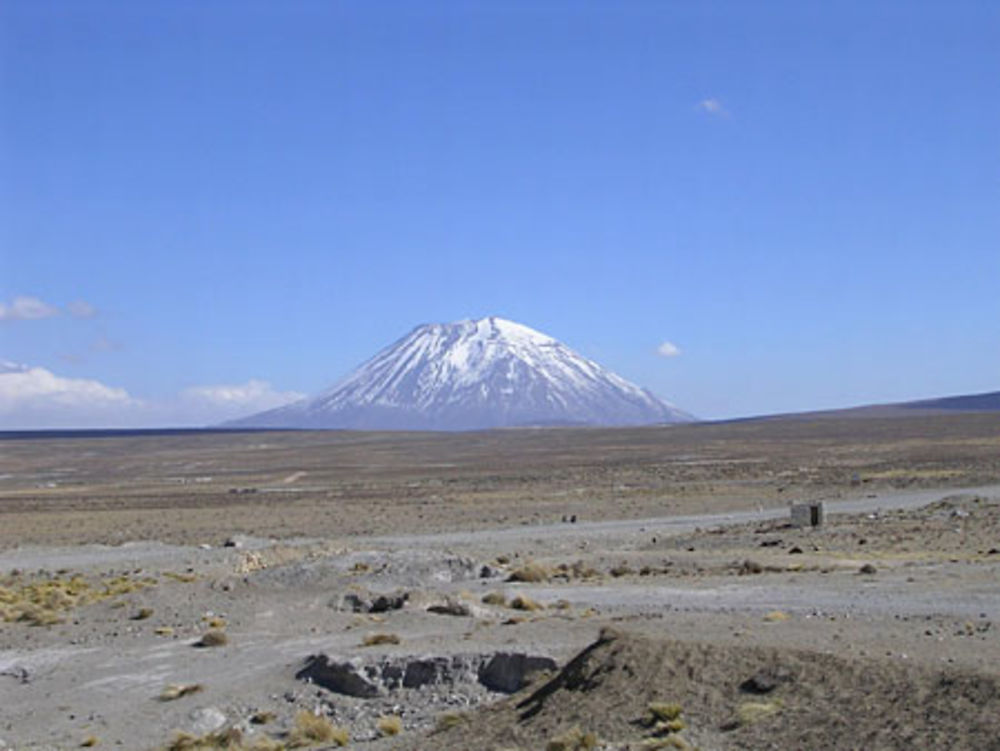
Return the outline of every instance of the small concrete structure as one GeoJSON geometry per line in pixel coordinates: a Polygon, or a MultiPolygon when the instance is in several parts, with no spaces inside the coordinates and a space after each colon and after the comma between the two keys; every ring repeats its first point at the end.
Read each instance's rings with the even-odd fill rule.
{"type": "Polygon", "coordinates": [[[814,527],[823,525],[824,515],[823,502],[815,502],[813,503],[793,504],[791,507],[791,524],[795,527],[814,527]]]}

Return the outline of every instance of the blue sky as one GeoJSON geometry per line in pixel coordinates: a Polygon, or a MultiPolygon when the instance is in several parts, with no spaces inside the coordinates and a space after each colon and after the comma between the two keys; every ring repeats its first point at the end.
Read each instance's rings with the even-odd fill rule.
{"type": "Polygon", "coordinates": [[[419,323],[499,314],[543,331],[697,415],[718,418],[1000,389],[1000,7],[994,2],[504,2],[128,2],[0,0],[0,359],[25,366],[0,375],[0,426],[195,423],[322,389],[419,323]],[[670,358],[656,352],[665,340],[681,351],[670,358]]]}

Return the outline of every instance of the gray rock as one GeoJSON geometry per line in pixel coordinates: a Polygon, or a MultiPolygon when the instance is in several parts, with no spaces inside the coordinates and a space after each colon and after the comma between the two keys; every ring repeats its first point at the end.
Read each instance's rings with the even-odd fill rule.
{"type": "Polygon", "coordinates": [[[296,673],[296,678],[300,680],[307,680],[334,692],[361,698],[372,698],[379,694],[378,684],[362,673],[358,666],[350,662],[332,662],[325,654],[309,656],[303,668],[296,673]]]}
{"type": "Polygon", "coordinates": [[[189,716],[191,723],[191,730],[194,734],[203,735],[217,730],[226,724],[227,719],[225,714],[215,707],[204,707],[191,712],[189,716]]]}
{"type": "Polygon", "coordinates": [[[557,664],[553,658],[527,655],[522,653],[497,653],[479,669],[478,678],[481,684],[492,690],[505,693],[513,693],[519,690],[529,683],[532,675],[541,671],[556,670],[557,664]]]}
{"type": "Polygon", "coordinates": [[[362,613],[381,613],[403,608],[409,599],[409,593],[404,591],[387,594],[363,594],[352,592],[345,594],[342,599],[341,609],[362,613]]]}
{"type": "Polygon", "coordinates": [[[451,660],[441,657],[436,658],[414,659],[406,664],[402,685],[406,688],[419,688],[426,685],[453,682],[450,667],[451,660]]]}
{"type": "Polygon", "coordinates": [[[447,597],[444,602],[431,605],[427,608],[428,612],[442,615],[446,615],[467,617],[473,614],[468,604],[462,602],[452,597],[447,597]]]}

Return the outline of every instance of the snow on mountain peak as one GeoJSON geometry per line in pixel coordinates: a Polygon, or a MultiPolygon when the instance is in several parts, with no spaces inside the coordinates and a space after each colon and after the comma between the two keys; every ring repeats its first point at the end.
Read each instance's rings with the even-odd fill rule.
{"type": "Polygon", "coordinates": [[[518,323],[493,316],[444,324],[424,324],[380,352],[340,382],[311,399],[235,422],[243,426],[456,430],[527,425],[578,424],[624,425],[689,420],[690,416],[572,350],[551,337],[518,323]]]}

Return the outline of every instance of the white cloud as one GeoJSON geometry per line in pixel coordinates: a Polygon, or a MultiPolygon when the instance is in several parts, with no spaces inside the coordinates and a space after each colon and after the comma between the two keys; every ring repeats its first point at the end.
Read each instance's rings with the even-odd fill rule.
{"type": "Polygon", "coordinates": [[[11,303],[0,302],[0,320],[35,320],[53,317],[59,315],[59,309],[35,297],[27,296],[16,296],[11,303]]]}
{"type": "Polygon", "coordinates": [[[700,101],[697,106],[699,110],[712,116],[727,118],[730,114],[720,100],[716,98],[707,98],[700,101]]]}
{"type": "Polygon", "coordinates": [[[61,377],[44,368],[26,366],[8,362],[0,362],[0,427],[7,429],[38,428],[116,426],[132,424],[134,413],[144,407],[143,403],[129,395],[125,389],[108,386],[96,380],[61,377]]]}
{"type": "Polygon", "coordinates": [[[63,377],[41,367],[24,365],[0,360],[0,430],[78,428],[202,427],[284,405],[305,397],[300,392],[276,390],[266,381],[253,379],[243,384],[198,386],[186,389],[175,395],[150,400],[133,397],[126,389],[110,386],[93,379],[63,377]]]}
{"type": "Polygon", "coordinates": [[[676,345],[669,341],[664,341],[657,347],[657,352],[660,356],[667,357],[675,357],[681,355],[681,350],[676,345]]]}
{"type": "Polygon", "coordinates": [[[75,300],[66,305],[66,309],[69,314],[76,318],[92,318],[97,316],[98,312],[97,308],[87,301],[81,300],[75,300]]]}
{"type": "Polygon", "coordinates": [[[268,381],[252,379],[242,384],[197,386],[188,388],[181,392],[181,400],[193,406],[200,406],[212,411],[231,413],[220,419],[275,408],[304,398],[304,394],[292,391],[277,391],[268,381]]]}

